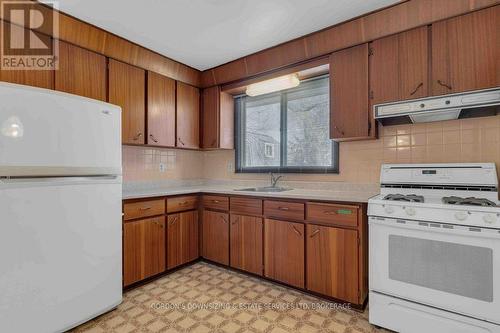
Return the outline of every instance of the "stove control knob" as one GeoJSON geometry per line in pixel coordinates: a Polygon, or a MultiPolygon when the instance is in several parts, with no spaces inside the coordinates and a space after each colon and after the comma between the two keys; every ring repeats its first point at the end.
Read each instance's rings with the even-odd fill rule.
{"type": "Polygon", "coordinates": [[[467,213],[465,212],[456,212],[455,214],[455,218],[460,221],[463,221],[467,219],[467,213]]]}
{"type": "Polygon", "coordinates": [[[492,224],[496,222],[495,216],[492,214],[487,214],[483,216],[483,221],[488,224],[492,224]]]}
{"type": "Polygon", "coordinates": [[[394,213],[394,208],[390,206],[386,206],[385,208],[385,212],[388,214],[390,214],[394,213]]]}
{"type": "Polygon", "coordinates": [[[416,213],[415,209],[412,207],[407,207],[405,210],[407,215],[412,216],[414,216],[416,213]]]}

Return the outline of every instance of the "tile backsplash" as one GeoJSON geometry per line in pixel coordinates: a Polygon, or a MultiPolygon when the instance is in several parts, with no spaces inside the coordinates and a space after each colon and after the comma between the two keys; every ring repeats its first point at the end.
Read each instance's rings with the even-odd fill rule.
{"type": "MultiPolygon", "coordinates": [[[[494,162],[500,172],[500,116],[466,119],[419,124],[379,127],[379,139],[340,143],[340,174],[286,174],[285,179],[292,181],[305,181],[371,183],[378,183],[381,163],[427,163],[460,162],[494,162]]],[[[144,181],[172,179],[187,179],[260,180],[269,178],[264,174],[234,174],[234,150],[207,151],[203,152],[194,151],[123,146],[123,168],[125,181],[144,181]],[[166,165],[166,172],[160,172],[160,162],[166,165]]]]}

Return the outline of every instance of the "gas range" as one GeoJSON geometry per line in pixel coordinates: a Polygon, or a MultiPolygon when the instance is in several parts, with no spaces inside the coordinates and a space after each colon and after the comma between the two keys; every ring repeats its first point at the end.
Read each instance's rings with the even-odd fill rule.
{"type": "Polygon", "coordinates": [[[381,193],[368,201],[369,228],[369,318],[371,323],[396,331],[413,332],[500,332],[500,259],[500,209],[498,197],[498,181],[495,165],[491,163],[455,164],[383,165],[381,171],[381,193]]]}
{"type": "Polygon", "coordinates": [[[476,227],[500,229],[500,202],[498,198],[498,180],[494,164],[485,163],[481,164],[433,164],[411,165],[383,165],[381,173],[381,194],[369,199],[368,216],[389,217],[399,219],[407,219],[430,222],[457,224],[476,227]]]}

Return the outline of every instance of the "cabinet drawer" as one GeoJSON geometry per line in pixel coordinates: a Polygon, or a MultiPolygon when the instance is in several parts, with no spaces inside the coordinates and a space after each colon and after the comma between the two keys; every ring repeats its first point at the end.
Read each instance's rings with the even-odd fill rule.
{"type": "Polygon", "coordinates": [[[229,199],[228,197],[220,196],[208,195],[204,195],[202,201],[203,199],[203,207],[206,208],[211,209],[222,210],[226,211],[229,210],[229,199]]]}
{"type": "Polygon", "coordinates": [[[307,220],[313,222],[318,222],[336,225],[354,227],[358,227],[358,215],[359,207],[351,205],[330,204],[322,203],[307,203],[307,220]]]}
{"type": "Polygon", "coordinates": [[[127,220],[138,218],[151,216],[160,215],[164,214],[165,210],[165,199],[158,199],[156,200],[150,200],[137,202],[127,203],[124,204],[124,219],[127,220]]]}
{"type": "Polygon", "coordinates": [[[179,197],[167,198],[167,213],[171,213],[195,209],[197,208],[197,200],[198,202],[197,196],[183,196],[179,197]]]}
{"type": "Polygon", "coordinates": [[[297,203],[278,201],[272,201],[266,200],[264,203],[264,215],[271,217],[283,218],[287,219],[302,220],[304,219],[304,203],[297,203]]]}
{"type": "Polygon", "coordinates": [[[258,216],[262,215],[262,199],[245,198],[237,197],[232,197],[230,200],[230,208],[231,212],[243,214],[254,215],[258,215],[258,216]]]}

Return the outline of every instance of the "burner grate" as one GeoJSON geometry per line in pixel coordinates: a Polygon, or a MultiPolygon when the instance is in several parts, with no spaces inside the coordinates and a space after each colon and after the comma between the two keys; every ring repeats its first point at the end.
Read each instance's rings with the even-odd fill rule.
{"type": "Polygon", "coordinates": [[[410,194],[411,195],[395,194],[388,194],[382,199],[386,200],[399,201],[412,202],[423,203],[424,201],[424,197],[420,195],[410,194]]]}
{"type": "Polygon", "coordinates": [[[479,198],[471,197],[463,198],[455,196],[451,196],[447,197],[442,197],[442,202],[446,204],[457,205],[465,205],[482,206],[486,206],[493,207],[497,206],[495,203],[487,199],[483,198],[479,198]]]}

